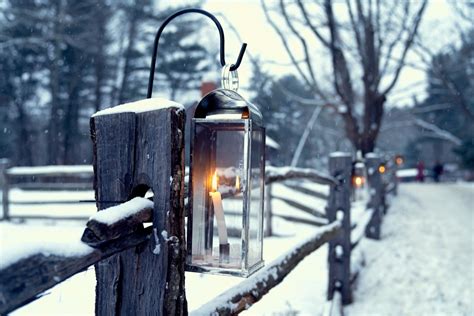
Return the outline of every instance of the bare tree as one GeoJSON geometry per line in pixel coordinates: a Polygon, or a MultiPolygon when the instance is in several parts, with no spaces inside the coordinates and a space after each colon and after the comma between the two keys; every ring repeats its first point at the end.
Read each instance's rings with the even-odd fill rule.
{"type": "MultiPolygon", "coordinates": [[[[406,58],[417,33],[427,2],[369,0],[347,0],[335,3],[329,0],[311,2],[299,0],[291,2],[280,0],[277,5],[270,8],[261,0],[267,20],[281,39],[284,47],[296,71],[303,81],[314,93],[314,98],[330,103],[340,104],[337,108],[345,123],[345,133],[355,148],[365,153],[373,151],[380,128],[387,96],[395,86],[405,65],[406,58]],[[317,70],[315,57],[319,47],[323,47],[325,54],[328,58],[331,66],[329,85],[325,84],[324,76],[317,70]],[[298,60],[302,54],[304,60],[298,60]]],[[[324,64],[323,60],[318,60],[318,64],[324,64]]]]}

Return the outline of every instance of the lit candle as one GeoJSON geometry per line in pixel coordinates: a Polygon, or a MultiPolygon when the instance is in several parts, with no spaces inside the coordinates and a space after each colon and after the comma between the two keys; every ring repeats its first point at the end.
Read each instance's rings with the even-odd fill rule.
{"type": "Polygon", "coordinates": [[[217,191],[217,187],[218,179],[216,172],[215,172],[212,178],[211,188],[211,192],[208,193],[211,197],[217,222],[218,236],[219,236],[220,252],[221,258],[228,261],[229,251],[229,247],[227,230],[225,220],[222,203],[221,193],[217,191]]]}

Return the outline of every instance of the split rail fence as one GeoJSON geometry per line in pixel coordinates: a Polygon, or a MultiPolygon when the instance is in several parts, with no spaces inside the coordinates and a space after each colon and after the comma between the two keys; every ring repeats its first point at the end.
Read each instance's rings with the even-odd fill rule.
{"type": "MultiPolygon", "coordinates": [[[[139,315],[187,315],[187,309],[184,277],[186,248],[184,234],[185,213],[184,122],[184,113],[174,107],[141,113],[116,113],[91,118],[91,127],[94,150],[94,186],[99,212],[87,222],[81,241],[71,247],[80,246],[81,253],[72,256],[50,253],[35,253],[4,266],[0,266],[0,314],[8,313],[36,299],[46,290],[95,264],[97,281],[96,292],[96,315],[132,314],[139,315]],[[155,193],[151,200],[143,197],[150,189],[155,193]],[[102,215],[109,218],[106,224],[96,218],[102,215]],[[109,216],[121,213],[125,209],[125,216],[109,216]],[[151,221],[152,225],[142,225],[151,221]],[[168,234],[157,234],[164,231],[168,234]]],[[[352,303],[351,286],[362,266],[362,256],[355,251],[362,237],[379,239],[381,224],[386,207],[385,198],[387,186],[376,170],[381,158],[374,155],[367,159],[371,192],[367,210],[355,221],[351,219],[351,189],[352,157],[346,153],[334,153],[329,158],[329,173],[325,174],[309,169],[271,167],[266,170],[267,198],[271,198],[271,184],[293,179],[304,179],[329,186],[329,196],[304,187],[286,184],[303,193],[327,200],[324,219],[321,214],[285,197],[287,203],[315,215],[315,221],[303,220],[299,222],[316,226],[314,235],[233,288],[226,291],[194,312],[198,315],[234,315],[248,309],[279,283],[308,255],[327,243],[329,248],[328,255],[327,315],[342,314],[342,305],[352,303]]],[[[266,218],[266,235],[272,235],[272,217],[282,215],[272,214],[271,203],[267,203],[266,218]]],[[[299,221],[289,214],[284,220],[299,221]]]]}

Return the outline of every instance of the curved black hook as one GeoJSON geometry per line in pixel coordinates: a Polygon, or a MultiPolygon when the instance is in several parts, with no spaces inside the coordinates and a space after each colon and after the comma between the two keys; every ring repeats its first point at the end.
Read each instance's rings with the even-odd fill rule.
{"type": "MultiPolygon", "coordinates": [[[[221,25],[215,16],[207,11],[201,9],[191,8],[178,11],[173,14],[166,19],[159,28],[155,37],[152,57],[151,62],[149,79],[148,86],[147,98],[151,98],[152,94],[154,78],[158,47],[159,40],[164,29],[170,21],[181,15],[189,13],[198,13],[206,16],[210,18],[215,24],[218,29],[220,38],[220,62],[222,66],[225,66],[225,42],[224,33],[221,25]]],[[[243,43],[241,48],[237,59],[235,63],[231,65],[230,70],[233,71],[237,69],[240,65],[242,59],[246,49],[247,44],[243,43]]]]}

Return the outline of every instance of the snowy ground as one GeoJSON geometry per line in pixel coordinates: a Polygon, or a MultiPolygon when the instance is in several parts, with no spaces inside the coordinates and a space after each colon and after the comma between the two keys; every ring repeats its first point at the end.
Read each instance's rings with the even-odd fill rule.
{"type": "Polygon", "coordinates": [[[384,219],[381,242],[367,240],[361,245],[364,249],[367,263],[357,281],[353,304],[345,308],[346,314],[351,316],[362,315],[474,315],[474,201],[474,186],[465,184],[403,184],[400,188],[399,197],[394,199],[388,214],[384,219]]]}
{"type": "MultiPolygon", "coordinates": [[[[473,207],[474,186],[454,184],[402,184],[399,197],[395,198],[383,225],[382,242],[363,240],[359,246],[364,251],[367,262],[359,277],[354,294],[354,304],[345,308],[347,315],[473,315],[473,207]]],[[[325,301],[327,276],[326,264],[327,248],[323,247],[303,260],[286,279],[243,315],[320,315],[325,301]]],[[[85,272],[77,275],[47,292],[44,297],[16,311],[12,315],[92,315],[94,310],[94,296],[95,276],[91,268],[85,272]]],[[[23,225],[0,223],[0,262],[12,247],[21,247],[22,243],[47,242],[61,236],[62,242],[81,237],[83,222],[52,222],[29,221],[23,225]],[[26,228],[30,233],[24,234],[26,228]]],[[[189,307],[191,311],[208,301],[226,289],[240,282],[240,278],[186,273],[186,282],[189,307]]],[[[264,259],[268,263],[314,231],[313,227],[302,224],[292,224],[276,217],[274,226],[281,236],[265,239],[264,259]]],[[[322,200],[310,198],[277,183],[274,188],[274,195],[286,195],[301,203],[323,210],[325,204],[322,200]]],[[[307,218],[307,214],[292,208],[280,200],[274,200],[273,209],[279,213],[307,218]]],[[[48,213],[54,211],[46,206],[42,206],[48,213]]],[[[89,216],[91,211],[88,206],[84,215],[89,216]]],[[[17,211],[26,212],[23,205],[17,211]]],[[[321,185],[312,188],[321,190],[321,185]]],[[[71,212],[77,215],[78,208],[71,212]]],[[[62,207],[62,213],[69,210],[62,207]]]]}

